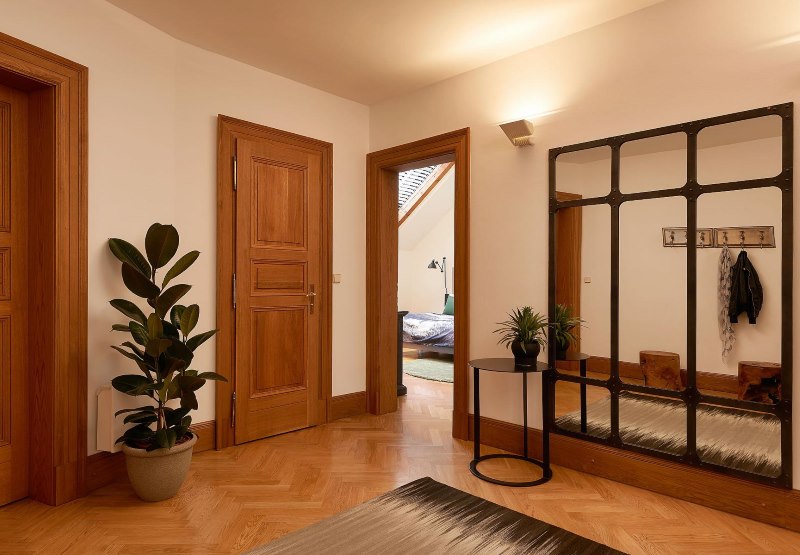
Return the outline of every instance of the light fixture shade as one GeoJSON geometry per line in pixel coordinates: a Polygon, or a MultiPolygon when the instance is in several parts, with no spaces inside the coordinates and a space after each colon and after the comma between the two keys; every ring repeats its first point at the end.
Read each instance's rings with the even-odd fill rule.
{"type": "Polygon", "coordinates": [[[437,267],[436,261],[434,258],[427,267],[429,269],[436,269],[437,267]]]}
{"type": "Polygon", "coordinates": [[[533,134],[534,128],[532,122],[525,120],[518,120],[499,125],[514,146],[520,147],[533,145],[533,134]]]}

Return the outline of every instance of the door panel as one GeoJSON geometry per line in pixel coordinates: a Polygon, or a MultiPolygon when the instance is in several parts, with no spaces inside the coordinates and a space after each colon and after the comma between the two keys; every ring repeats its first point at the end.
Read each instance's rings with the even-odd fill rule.
{"type": "Polygon", "coordinates": [[[320,152],[267,139],[239,138],[236,142],[237,167],[236,220],[236,258],[237,298],[236,317],[235,442],[239,443],[322,423],[325,419],[325,402],[321,390],[321,320],[318,308],[321,279],[322,183],[322,160],[320,152]]]}
{"type": "Polygon", "coordinates": [[[27,323],[27,182],[27,96],[23,93],[0,85],[0,505],[28,496],[28,462],[29,458],[28,427],[27,341],[28,336],[27,323]]]}

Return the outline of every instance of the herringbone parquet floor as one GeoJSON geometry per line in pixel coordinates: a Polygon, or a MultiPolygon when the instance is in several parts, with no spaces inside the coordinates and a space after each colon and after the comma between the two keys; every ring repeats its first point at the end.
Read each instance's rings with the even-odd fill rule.
{"type": "MultiPolygon", "coordinates": [[[[379,417],[366,415],[217,452],[203,452],[194,457],[190,477],[176,499],[156,504],[139,503],[125,482],[99,489],[87,497],[56,508],[26,500],[0,509],[0,553],[91,553],[124,554],[227,553],[243,551],[353,506],[414,479],[427,476],[630,553],[643,554],[680,553],[702,554],[800,553],[800,534],[798,534],[556,466],[552,482],[536,488],[516,489],[490,485],[473,477],[468,470],[472,444],[450,438],[451,386],[408,377],[409,392],[398,413],[379,417]]],[[[495,474],[520,477],[521,469],[495,466],[495,474]]]]}

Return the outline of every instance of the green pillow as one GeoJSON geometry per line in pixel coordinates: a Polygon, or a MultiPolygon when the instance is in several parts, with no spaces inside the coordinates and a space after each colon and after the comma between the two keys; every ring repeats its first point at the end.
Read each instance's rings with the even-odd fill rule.
{"type": "Polygon", "coordinates": [[[454,296],[449,294],[443,310],[443,315],[454,315],[454,296]]]}

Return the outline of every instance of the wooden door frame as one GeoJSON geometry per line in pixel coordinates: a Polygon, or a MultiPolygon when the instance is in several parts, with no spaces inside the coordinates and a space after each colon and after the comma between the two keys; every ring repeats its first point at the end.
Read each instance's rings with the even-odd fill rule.
{"type": "Polygon", "coordinates": [[[85,471],[87,456],[87,209],[88,71],[86,67],[4,34],[0,33],[0,70],[9,85],[48,91],[43,98],[41,124],[54,134],[53,140],[37,146],[42,160],[47,162],[49,169],[43,170],[36,183],[29,183],[32,195],[42,194],[38,201],[53,224],[41,230],[42,243],[39,255],[42,265],[37,279],[39,292],[30,296],[29,321],[38,331],[37,342],[31,341],[29,348],[36,349],[37,357],[31,357],[29,407],[30,458],[29,497],[51,505],[61,504],[85,495],[85,471]]]}
{"type": "MultiPolygon", "coordinates": [[[[557,293],[559,284],[564,285],[572,301],[573,316],[580,318],[582,309],[580,305],[582,289],[581,279],[582,233],[582,207],[566,208],[556,214],[556,226],[558,227],[561,218],[568,214],[577,216],[573,217],[570,241],[565,248],[571,249],[571,254],[577,257],[577,270],[569,283],[565,283],[556,276],[557,286],[557,293]]],[[[581,200],[583,195],[573,193],[556,191],[556,197],[558,201],[581,200]]],[[[570,352],[580,353],[581,339],[581,327],[579,326],[573,330],[576,340],[570,347],[570,352]]],[[[561,362],[565,368],[578,369],[578,364],[573,362],[561,362]]],[[[559,241],[558,252],[563,252],[565,245],[559,241]]]]}
{"type": "Polygon", "coordinates": [[[326,142],[219,114],[218,119],[217,184],[217,310],[216,371],[227,378],[227,382],[216,381],[215,405],[216,415],[216,450],[235,445],[232,418],[232,397],[235,381],[235,314],[232,306],[233,290],[232,278],[235,266],[235,196],[233,184],[235,141],[237,137],[275,140],[305,148],[317,149],[322,155],[322,174],[323,178],[322,209],[325,220],[322,226],[322,253],[321,272],[322,282],[319,287],[317,301],[321,311],[320,318],[322,323],[320,392],[326,403],[326,422],[331,420],[332,372],[332,256],[333,144],[326,142]]]}
{"type": "Polygon", "coordinates": [[[470,129],[466,128],[457,131],[424,139],[371,153],[367,155],[366,198],[366,271],[367,288],[366,323],[366,386],[368,411],[374,414],[384,414],[397,410],[397,245],[398,215],[396,201],[398,191],[389,189],[388,184],[397,183],[391,176],[397,170],[424,160],[428,162],[455,161],[455,274],[458,281],[458,301],[455,305],[455,330],[453,436],[460,439],[467,439],[469,418],[468,403],[469,387],[467,366],[469,354],[469,311],[470,289],[469,258],[469,207],[470,129]]]}

